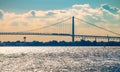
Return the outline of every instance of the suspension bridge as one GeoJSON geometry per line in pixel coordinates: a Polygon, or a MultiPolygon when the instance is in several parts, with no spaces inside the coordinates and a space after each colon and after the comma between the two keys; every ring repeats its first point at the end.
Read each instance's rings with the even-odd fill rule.
{"type": "Polygon", "coordinates": [[[72,18],[69,18],[54,24],[53,24],[39,28],[33,29],[27,31],[19,32],[0,32],[1,37],[3,35],[36,35],[34,36],[38,35],[39,37],[39,35],[43,36],[41,35],[46,36],[67,36],[71,37],[71,41],[74,42],[75,42],[75,38],[82,38],[84,41],[87,37],[87,39],[90,38],[91,40],[91,38],[95,40],[96,41],[98,39],[106,39],[108,42],[114,40],[118,41],[119,40],[120,42],[120,34],[109,30],[102,27],[100,27],[87,21],[77,18],[76,18],[73,16],[72,18]],[[109,35],[104,36],[94,35],[89,35],[75,34],[75,19],[76,19],[83,22],[95,27],[103,30],[111,33],[116,35],[118,36],[107,36],[109,35]],[[72,21],[71,26],[71,33],[60,33],[59,32],[57,33],[52,32],[54,33],[47,33],[33,32],[31,31],[39,30],[40,29],[49,28],[49,27],[57,25],[65,21],[69,20],[70,19],[72,20],[71,23],[72,21]]]}

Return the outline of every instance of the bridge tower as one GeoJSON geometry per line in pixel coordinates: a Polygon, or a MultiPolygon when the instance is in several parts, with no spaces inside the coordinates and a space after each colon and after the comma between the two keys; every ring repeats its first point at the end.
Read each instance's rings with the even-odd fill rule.
{"type": "Polygon", "coordinates": [[[74,15],[72,18],[72,41],[74,44],[74,15]]]}

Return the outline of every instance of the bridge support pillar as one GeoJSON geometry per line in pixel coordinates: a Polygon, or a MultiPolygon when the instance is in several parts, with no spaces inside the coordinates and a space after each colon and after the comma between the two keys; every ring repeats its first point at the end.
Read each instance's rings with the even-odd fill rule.
{"type": "Polygon", "coordinates": [[[95,40],[97,43],[97,38],[95,36],[95,40]]]}
{"type": "Polygon", "coordinates": [[[110,39],[108,35],[107,36],[108,41],[109,43],[110,39]]]}
{"type": "Polygon", "coordinates": [[[82,40],[86,41],[85,40],[85,37],[82,36],[82,40]]]}
{"type": "Polygon", "coordinates": [[[72,41],[74,44],[74,15],[72,18],[72,41]]]}

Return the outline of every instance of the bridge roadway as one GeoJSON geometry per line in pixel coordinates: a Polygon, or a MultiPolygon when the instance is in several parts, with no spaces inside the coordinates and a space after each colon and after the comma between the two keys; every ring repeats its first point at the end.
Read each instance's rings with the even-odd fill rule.
{"type": "MultiPolygon", "coordinates": [[[[29,32],[0,32],[0,35],[41,35],[54,36],[72,36],[72,34],[68,34],[58,33],[60,34],[56,33],[43,33],[29,32]]],[[[78,37],[78,38],[80,37],[84,38],[82,37],[87,38],[98,38],[107,39],[105,38],[109,39],[107,38],[112,39],[116,39],[120,40],[120,37],[116,36],[101,36],[87,35],[74,35],[74,37],[78,37]]]]}

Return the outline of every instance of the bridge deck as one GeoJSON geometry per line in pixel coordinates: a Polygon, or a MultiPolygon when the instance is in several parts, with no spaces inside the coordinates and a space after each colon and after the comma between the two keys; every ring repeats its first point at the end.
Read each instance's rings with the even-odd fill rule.
{"type": "Polygon", "coordinates": [[[93,38],[116,38],[120,39],[120,37],[116,36],[100,36],[88,35],[75,35],[76,37],[80,37],[93,38]]]}
{"type": "MultiPolygon", "coordinates": [[[[56,33],[43,33],[29,32],[0,32],[0,35],[42,35],[55,36],[73,36],[70,34],[66,34],[58,33],[60,34],[56,33]]],[[[79,37],[92,38],[109,38],[116,39],[120,39],[120,37],[118,36],[102,36],[88,35],[74,35],[74,37],[79,37]]]]}

